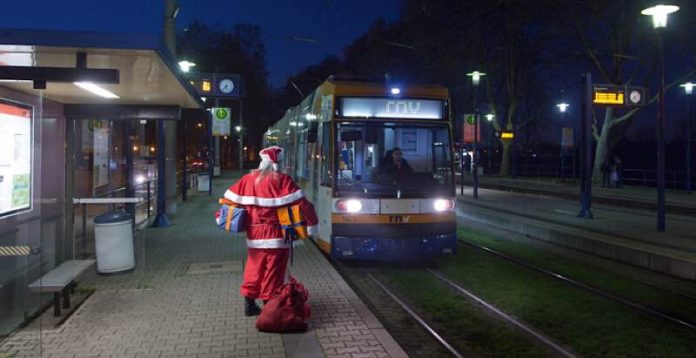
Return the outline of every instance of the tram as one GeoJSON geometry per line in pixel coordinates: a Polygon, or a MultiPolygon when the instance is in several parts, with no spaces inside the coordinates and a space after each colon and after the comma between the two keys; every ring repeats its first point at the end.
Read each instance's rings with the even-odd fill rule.
{"type": "Polygon", "coordinates": [[[457,250],[455,204],[455,186],[452,139],[452,122],[448,89],[439,86],[395,85],[335,76],[331,76],[298,105],[287,110],[284,116],[265,132],[264,144],[281,146],[285,151],[285,171],[296,179],[305,194],[315,205],[319,218],[319,234],[312,238],[321,250],[336,259],[390,261],[419,259],[435,256],[455,254],[457,250]]]}

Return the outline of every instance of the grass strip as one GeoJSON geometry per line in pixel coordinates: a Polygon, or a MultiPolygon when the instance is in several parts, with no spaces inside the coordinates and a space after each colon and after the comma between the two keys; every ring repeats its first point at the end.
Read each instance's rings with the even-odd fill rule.
{"type": "MultiPolygon", "coordinates": [[[[485,246],[500,252],[522,260],[539,267],[547,269],[563,275],[577,281],[590,285],[619,296],[693,323],[696,322],[696,301],[690,298],[679,295],[672,292],[649,286],[606,270],[597,269],[580,262],[559,255],[546,252],[541,247],[523,243],[507,240],[476,231],[466,230],[459,230],[459,237],[466,240],[485,246]]],[[[460,249],[469,250],[470,246],[462,245],[460,249]]]]}
{"type": "Polygon", "coordinates": [[[516,317],[528,323],[550,338],[584,356],[597,357],[622,356],[696,357],[696,333],[676,326],[670,323],[643,315],[622,305],[560,282],[478,250],[462,249],[457,256],[441,259],[441,271],[479,296],[516,317]]]}
{"type": "Polygon", "coordinates": [[[380,277],[385,278],[389,285],[397,288],[410,303],[417,306],[419,314],[423,314],[436,325],[445,330],[445,337],[452,344],[458,347],[464,347],[465,351],[471,355],[483,357],[492,356],[500,357],[521,356],[532,356],[536,357],[549,356],[548,352],[531,340],[528,336],[514,328],[500,321],[494,319],[479,306],[472,303],[443,285],[433,275],[418,269],[385,269],[380,277]]]}

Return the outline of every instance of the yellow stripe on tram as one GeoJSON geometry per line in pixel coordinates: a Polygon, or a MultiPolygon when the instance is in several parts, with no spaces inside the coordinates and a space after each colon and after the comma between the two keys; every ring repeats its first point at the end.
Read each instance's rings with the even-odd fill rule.
{"type": "Polygon", "coordinates": [[[31,248],[28,246],[0,246],[0,256],[27,256],[31,254],[31,248]]]}

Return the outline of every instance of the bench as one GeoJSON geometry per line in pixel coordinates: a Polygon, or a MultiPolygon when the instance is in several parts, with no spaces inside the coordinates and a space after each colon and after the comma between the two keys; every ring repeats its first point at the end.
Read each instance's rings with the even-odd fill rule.
{"type": "Polygon", "coordinates": [[[70,301],[69,294],[74,291],[76,285],[74,281],[78,276],[95,263],[95,260],[69,260],[56,267],[28,286],[30,290],[39,293],[53,293],[54,316],[60,316],[61,312],[60,295],[62,291],[63,295],[63,304],[62,308],[66,309],[70,308],[70,301]]]}

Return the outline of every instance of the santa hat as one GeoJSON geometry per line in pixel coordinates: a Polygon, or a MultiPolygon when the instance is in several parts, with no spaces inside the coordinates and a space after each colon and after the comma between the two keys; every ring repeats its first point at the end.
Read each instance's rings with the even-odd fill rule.
{"type": "Polygon", "coordinates": [[[260,151],[259,153],[261,158],[261,162],[259,168],[262,169],[268,166],[272,166],[274,171],[278,171],[278,164],[283,158],[283,149],[277,146],[271,146],[260,151]]]}

